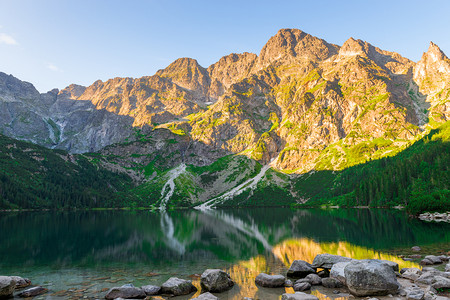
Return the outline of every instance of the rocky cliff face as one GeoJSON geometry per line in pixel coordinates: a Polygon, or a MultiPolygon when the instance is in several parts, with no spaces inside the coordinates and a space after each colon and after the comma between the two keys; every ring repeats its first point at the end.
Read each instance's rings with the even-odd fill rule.
{"type": "MultiPolygon", "coordinates": [[[[383,50],[363,41],[350,38],[342,46],[334,45],[296,29],[282,29],[266,43],[259,55],[248,53],[227,55],[206,69],[190,58],[180,58],[154,75],[140,78],[115,78],[104,82],[98,81],[87,87],[72,85],[63,90],[39,94],[31,84],[25,83],[4,74],[0,75],[1,130],[4,134],[50,147],[64,148],[73,152],[96,151],[110,144],[139,139],[139,134],[145,135],[154,129],[165,128],[175,141],[182,136],[184,142],[170,145],[188,156],[182,155],[180,160],[197,165],[205,165],[226,154],[241,154],[265,164],[274,161],[272,166],[285,171],[303,172],[313,169],[339,169],[397,151],[426,130],[448,120],[450,108],[450,63],[444,53],[433,43],[417,64],[396,53],[383,50]],[[186,144],[199,152],[185,152],[186,144]],[[192,159],[200,153],[201,158],[192,159]]],[[[157,147],[144,148],[149,155],[162,150],[157,147]]],[[[117,146],[117,151],[137,151],[117,146]]]]}
{"type": "Polygon", "coordinates": [[[10,75],[0,73],[0,132],[8,136],[42,145],[51,148],[65,149],[75,153],[93,151],[97,151],[108,145],[122,141],[133,133],[132,125],[133,118],[125,118],[103,110],[99,110],[89,101],[72,101],[72,97],[80,94],[86,88],[73,85],[58,93],[57,89],[41,95],[30,83],[21,81],[10,75]]]}

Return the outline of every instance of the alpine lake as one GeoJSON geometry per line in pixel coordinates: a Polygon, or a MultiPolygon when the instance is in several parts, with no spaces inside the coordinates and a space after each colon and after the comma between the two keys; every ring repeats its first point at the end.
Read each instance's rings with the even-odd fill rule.
{"type": "MultiPolygon", "coordinates": [[[[151,284],[160,285],[171,277],[190,279],[199,291],[188,296],[179,296],[174,299],[190,299],[200,295],[200,275],[207,268],[219,268],[228,272],[236,284],[230,291],[215,295],[222,299],[280,299],[283,292],[294,293],[292,288],[269,289],[257,287],[253,281],[260,272],[271,274],[285,274],[293,260],[299,259],[311,262],[317,254],[326,253],[341,255],[358,259],[371,258],[390,260],[396,262],[402,267],[418,267],[418,261],[405,261],[397,255],[412,255],[411,247],[417,245],[422,248],[421,254],[437,254],[450,252],[450,223],[424,222],[408,216],[404,211],[376,209],[323,209],[251,208],[198,211],[194,210],[177,210],[164,212],[115,210],[95,211],[46,211],[0,212],[0,275],[16,275],[29,278],[33,284],[47,288],[49,292],[33,299],[102,299],[109,288],[129,283],[139,286],[151,284]]],[[[347,299],[345,295],[327,295],[322,289],[313,287],[311,293],[321,298],[347,299]]]]}

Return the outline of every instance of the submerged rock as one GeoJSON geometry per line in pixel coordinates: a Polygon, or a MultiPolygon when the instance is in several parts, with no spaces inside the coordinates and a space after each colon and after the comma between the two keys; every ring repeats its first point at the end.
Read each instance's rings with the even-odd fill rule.
{"type": "Polygon", "coordinates": [[[164,294],[171,294],[175,296],[191,294],[190,293],[197,291],[197,287],[193,286],[191,281],[181,279],[174,277],[170,277],[161,287],[161,293],[164,294]]]}
{"type": "Polygon", "coordinates": [[[346,266],[344,270],[347,286],[352,294],[356,296],[361,296],[384,295],[396,293],[399,288],[395,273],[391,267],[379,260],[368,259],[368,260],[353,261],[346,266]]]}
{"type": "Polygon", "coordinates": [[[318,254],[314,259],[312,265],[312,267],[317,268],[331,269],[334,264],[341,262],[349,262],[353,260],[350,258],[337,255],[327,254],[318,254]]]}
{"type": "MultiPolygon", "coordinates": [[[[213,292],[222,292],[227,290],[233,287],[234,283],[230,278],[229,274],[219,269],[206,269],[201,276],[201,286],[203,290],[213,292]]],[[[284,279],[283,282],[284,285],[284,279]]]]}
{"type": "Polygon", "coordinates": [[[142,289],[135,287],[131,284],[127,284],[120,287],[114,287],[110,289],[109,290],[105,296],[105,299],[114,299],[118,298],[131,299],[135,298],[137,299],[141,299],[146,297],[146,294],[143,289],[142,289]]]}
{"type": "Polygon", "coordinates": [[[33,287],[25,290],[18,295],[18,296],[23,298],[34,297],[45,293],[49,291],[47,289],[42,287],[43,286],[36,286],[38,287],[33,287]]]}
{"type": "Polygon", "coordinates": [[[287,273],[288,278],[289,277],[294,277],[303,278],[310,274],[312,274],[316,272],[316,268],[313,268],[313,266],[305,261],[301,260],[294,260],[289,269],[287,273]]]}
{"type": "Polygon", "coordinates": [[[296,293],[292,294],[285,293],[282,295],[281,300],[318,300],[319,298],[313,295],[308,294],[301,292],[294,292],[296,293]]]}
{"type": "Polygon", "coordinates": [[[0,298],[6,298],[12,296],[14,292],[16,287],[16,283],[14,279],[12,277],[6,276],[0,276],[0,298]]]}
{"type": "Polygon", "coordinates": [[[273,288],[285,286],[286,282],[286,280],[284,276],[280,275],[269,275],[265,273],[260,273],[255,279],[255,283],[260,286],[265,287],[273,288]]]}

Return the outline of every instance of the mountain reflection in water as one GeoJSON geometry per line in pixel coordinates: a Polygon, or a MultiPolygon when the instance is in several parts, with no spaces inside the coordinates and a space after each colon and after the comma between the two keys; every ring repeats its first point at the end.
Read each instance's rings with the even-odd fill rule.
{"type": "MultiPolygon", "coordinates": [[[[193,274],[201,274],[205,268],[221,268],[228,271],[237,284],[234,288],[222,295],[222,299],[240,299],[244,296],[265,299],[278,299],[284,289],[257,289],[253,280],[260,272],[284,274],[293,260],[300,259],[311,262],[317,254],[328,253],[346,256],[358,259],[375,258],[396,261],[402,268],[416,265],[385,253],[394,248],[409,248],[414,245],[437,245],[447,247],[450,243],[450,224],[426,223],[410,218],[401,211],[360,209],[318,210],[293,210],[285,208],[262,208],[257,209],[235,209],[206,211],[186,210],[162,212],[128,211],[38,212],[0,213],[0,268],[4,274],[17,274],[32,278],[34,282],[51,281],[53,275],[59,280],[51,286],[51,290],[63,293],[69,283],[74,285],[106,278],[85,291],[88,296],[100,297],[102,288],[132,283],[137,286],[147,284],[160,284],[173,275],[186,279],[193,274]]],[[[318,291],[312,291],[321,298],[326,297],[318,291]]],[[[199,285],[198,279],[194,279],[194,284],[199,285]]]]}

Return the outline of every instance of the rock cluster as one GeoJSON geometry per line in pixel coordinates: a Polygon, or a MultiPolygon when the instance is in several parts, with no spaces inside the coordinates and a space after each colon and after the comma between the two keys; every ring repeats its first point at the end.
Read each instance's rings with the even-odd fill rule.
{"type": "Polygon", "coordinates": [[[427,212],[419,215],[419,219],[425,221],[445,222],[446,222],[450,223],[450,212],[442,213],[437,213],[439,212],[431,213],[427,212]]]}
{"type": "MultiPolygon", "coordinates": [[[[445,273],[431,267],[425,267],[421,270],[417,268],[403,268],[398,273],[398,264],[390,261],[374,259],[368,259],[358,260],[335,255],[324,254],[316,256],[312,264],[299,260],[294,260],[288,272],[289,277],[299,278],[293,282],[281,274],[275,275],[261,273],[255,278],[255,282],[258,286],[269,288],[293,287],[294,294],[285,293],[281,296],[281,300],[318,300],[316,296],[305,293],[315,286],[321,285],[326,288],[333,289],[333,294],[341,294],[341,288],[358,297],[383,296],[390,296],[397,295],[408,300],[441,300],[447,299],[438,293],[450,289],[450,263],[445,266],[445,273]],[[396,278],[401,277],[403,283],[409,280],[413,283],[402,286],[396,278]],[[322,268],[322,271],[317,272],[317,268],[322,268]]],[[[188,295],[198,290],[189,280],[172,277],[160,286],[150,285],[139,287],[129,284],[109,289],[105,295],[105,299],[150,299],[152,295],[175,296],[188,295]]],[[[232,288],[235,284],[229,274],[219,269],[206,269],[200,277],[200,284],[202,288],[202,294],[192,299],[205,300],[215,300],[219,298],[211,293],[220,293],[232,288]]],[[[0,298],[13,298],[16,288],[23,288],[31,284],[30,280],[17,276],[0,276],[0,298]]],[[[33,297],[46,293],[47,289],[40,286],[36,286],[25,290],[15,295],[23,298],[33,297]]],[[[425,256],[431,261],[448,261],[448,256],[425,256]]]]}
{"type": "MultiPolygon", "coordinates": [[[[17,276],[0,276],[0,299],[12,297],[16,289],[22,289],[31,285],[31,280],[17,276]]],[[[45,293],[47,290],[39,286],[22,291],[19,295],[21,297],[29,297],[39,295],[45,293]]]]}

